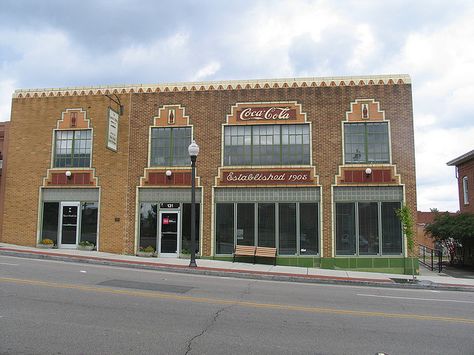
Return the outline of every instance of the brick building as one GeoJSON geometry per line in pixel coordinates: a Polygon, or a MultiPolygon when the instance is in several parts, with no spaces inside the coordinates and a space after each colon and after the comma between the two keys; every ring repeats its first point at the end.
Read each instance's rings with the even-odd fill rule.
{"type": "Polygon", "coordinates": [[[2,236],[3,216],[4,201],[5,185],[5,176],[7,164],[7,157],[8,134],[9,122],[0,122],[0,241],[2,236]]]}
{"type": "Polygon", "coordinates": [[[11,122],[11,142],[4,217],[3,242],[33,246],[43,238],[50,238],[61,248],[75,248],[80,241],[87,240],[95,244],[98,250],[116,253],[135,253],[140,247],[153,246],[160,256],[179,256],[190,251],[190,163],[187,148],[193,139],[201,146],[197,162],[197,212],[198,252],[203,257],[230,260],[235,244],[272,246],[278,249],[277,264],[354,269],[375,269],[406,272],[406,247],[395,211],[404,201],[416,215],[415,163],[411,82],[407,75],[386,76],[280,79],[151,85],[93,87],[16,91],[13,98],[11,122]]]}
{"type": "Polygon", "coordinates": [[[474,194],[473,190],[474,180],[474,150],[473,150],[460,156],[448,162],[447,165],[456,167],[456,175],[458,182],[459,204],[461,213],[474,213],[474,194]]]}

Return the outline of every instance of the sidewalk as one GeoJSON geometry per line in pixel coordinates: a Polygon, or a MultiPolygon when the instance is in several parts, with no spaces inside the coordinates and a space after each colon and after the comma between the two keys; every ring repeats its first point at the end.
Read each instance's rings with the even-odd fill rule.
{"type": "Polygon", "coordinates": [[[77,262],[134,268],[186,273],[193,273],[218,276],[285,281],[340,284],[365,285],[387,287],[400,287],[471,291],[474,292],[474,279],[464,278],[456,278],[422,269],[422,275],[416,276],[417,282],[413,283],[410,275],[390,274],[341,270],[332,270],[316,268],[277,266],[269,265],[199,259],[197,261],[198,268],[189,268],[189,259],[167,258],[146,258],[129,255],[122,255],[93,251],[89,251],[61,249],[43,249],[31,247],[26,247],[0,243],[0,255],[6,255],[30,258],[56,260],[70,262],[77,262]]]}

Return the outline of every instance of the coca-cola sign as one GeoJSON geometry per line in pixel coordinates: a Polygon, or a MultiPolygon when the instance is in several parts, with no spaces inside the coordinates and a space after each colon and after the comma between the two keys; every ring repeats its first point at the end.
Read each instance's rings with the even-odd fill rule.
{"type": "Polygon", "coordinates": [[[272,124],[305,123],[306,121],[306,114],[302,112],[301,105],[294,101],[290,101],[280,102],[277,101],[273,102],[256,102],[238,103],[232,107],[231,113],[227,117],[227,124],[269,124],[274,125],[272,124]]]}
{"type": "Polygon", "coordinates": [[[241,121],[264,120],[296,120],[296,110],[289,107],[248,107],[242,110],[237,111],[237,119],[241,121]]]}
{"type": "Polygon", "coordinates": [[[221,185],[274,185],[281,184],[285,185],[302,184],[306,185],[309,184],[314,184],[315,182],[310,169],[300,169],[298,170],[286,170],[264,171],[254,171],[232,170],[227,170],[222,172],[222,176],[220,182],[221,185]]]}

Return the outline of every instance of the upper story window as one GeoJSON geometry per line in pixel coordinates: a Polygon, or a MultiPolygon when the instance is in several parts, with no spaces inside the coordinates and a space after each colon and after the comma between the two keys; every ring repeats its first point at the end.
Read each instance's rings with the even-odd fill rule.
{"type": "Polygon", "coordinates": [[[306,165],[310,164],[310,137],[308,124],[281,125],[266,125],[224,126],[224,165],[228,166],[243,165],[306,165]]]}
{"type": "Polygon", "coordinates": [[[165,127],[161,128],[152,128],[151,135],[151,151],[150,166],[186,166],[190,165],[190,160],[188,151],[188,147],[191,143],[191,127],[175,127],[171,128],[165,127]]]}
{"type": "Polygon", "coordinates": [[[344,123],[344,149],[345,155],[344,159],[346,164],[371,163],[390,163],[388,124],[387,122],[367,123],[344,123]]]}
{"type": "Polygon", "coordinates": [[[54,167],[90,167],[91,163],[91,129],[84,129],[82,130],[59,130],[55,131],[55,146],[54,167]]]}
{"type": "Polygon", "coordinates": [[[468,177],[466,176],[464,176],[462,180],[463,196],[463,200],[465,205],[469,204],[468,184],[468,177]]]}

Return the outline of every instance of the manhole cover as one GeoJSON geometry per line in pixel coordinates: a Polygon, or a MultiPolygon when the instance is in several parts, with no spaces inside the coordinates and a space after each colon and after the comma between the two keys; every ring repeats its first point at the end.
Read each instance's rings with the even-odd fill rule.
{"type": "Polygon", "coordinates": [[[106,286],[125,288],[134,289],[156,291],[174,293],[186,293],[194,287],[180,286],[176,285],[162,284],[143,282],[123,280],[108,280],[103,282],[98,283],[97,285],[106,286]]]}

